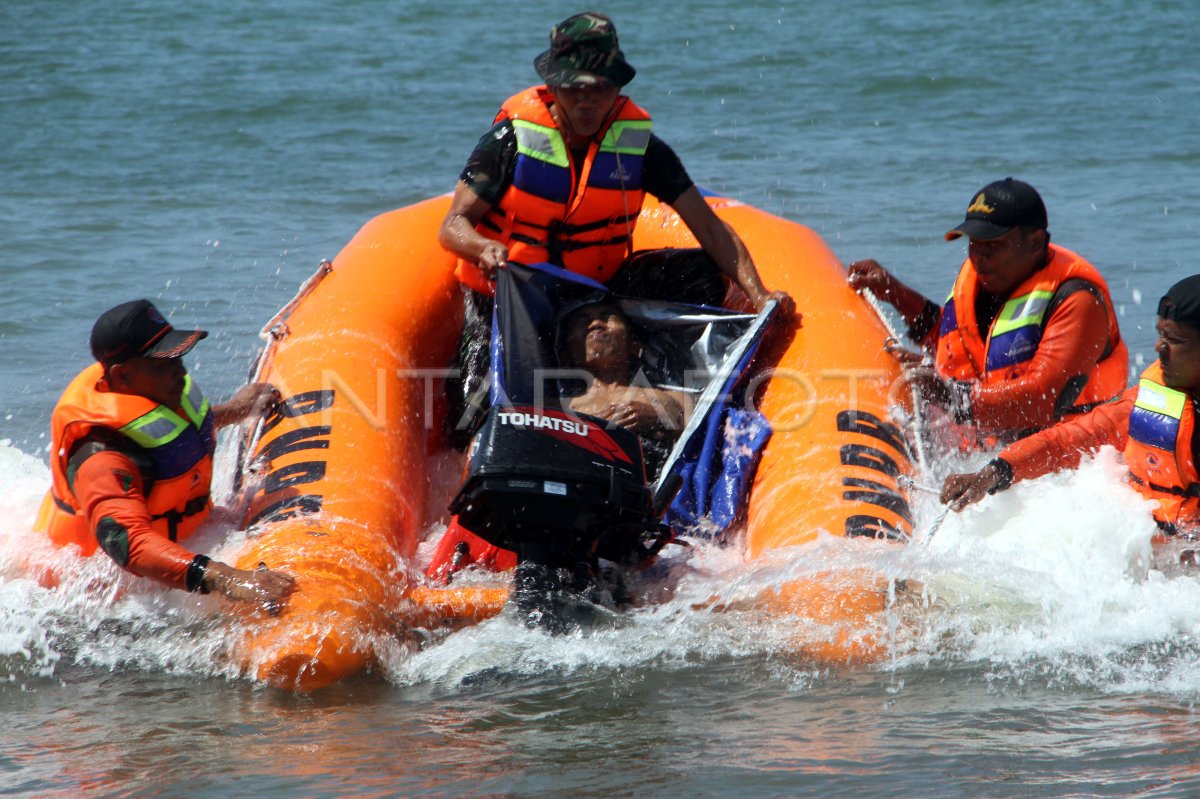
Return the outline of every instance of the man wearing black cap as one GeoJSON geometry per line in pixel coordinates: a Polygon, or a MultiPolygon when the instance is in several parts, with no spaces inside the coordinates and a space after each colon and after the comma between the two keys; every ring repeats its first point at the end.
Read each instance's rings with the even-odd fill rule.
{"type": "Polygon", "coordinates": [[[1197,401],[1200,397],[1200,274],[1177,282],[1158,303],[1156,352],[1158,360],[1144,371],[1138,384],[1126,390],[1116,402],[1104,404],[1089,413],[1040,432],[1009,446],[978,472],[948,476],[944,484],[940,499],[959,510],[1016,482],[1077,465],[1082,456],[1108,444],[1122,450],[1132,483],[1144,497],[1158,501],[1153,513],[1157,523],[1167,536],[1180,531],[1200,532],[1200,431],[1196,427],[1197,401]]]}
{"type": "Polygon", "coordinates": [[[211,407],[182,365],[182,357],[208,334],[203,330],[175,330],[149,301],[139,300],[118,305],[101,315],[93,327],[90,346],[97,362],[83,370],[68,387],[52,413],[51,485],[34,528],[45,531],[56,545],[76,544],[86,557],[101,548],[125,570],[189,591],[216,592],[231,600],[252,602],[276,611],[295,588],[293,577],[263,568],[255,571],[240,570],[189,551],[178,543],[193,533],[208,516],[212,506],[209,494],[216,429],[261,415],[279,399],[279,392],[267,383],[243,386],[228,403],[211,407]]]}
{"type": "Polygon", "coordinates": [[[973,196],[962,224],[944,234],[947,240],[968,236],[968,254],[946,304],[941,307],[896,279],[873,259],[850,264],[849,284],[857,290],[867,289],[896,307],[909,326],[909,335],[933,354],[936,370],[913,370],[911,379],[924,398],[952,411],[957,422],[973,424],[980,443],[1012,441],[1117,396],[1127,385],[1128,357],[1106,282],[1084,258],[1050,242],[1045,205],[1033,186],[1008,177],[987,185],[973,196]]]}
{"type": "MultiPolygon", "coordinates": [[[[472,396],[486,371],[488,333],[495,271],[510,261],[527,264],[549,262],[606,283],[616,294],[715,305],[723,303],[727,278],[740,287],[757,310],[774,297],[791,313],[795,305],[786,293],[767,291],[745,246],[711,210],[670,147],[652,133],[650,115],[620,93],[636,72],[626,61],[610,18],[591,12],[572,16],[552,28],[549,48],[534,60],[535,69],[546,84],[527,89],[504,103],[491,129],[481,138],[460,176],[450,208],[439,232],[439,242],[459,257],[455,272],[466,292],[465,323],[458,354],[466,397],[472,396]],[[632,255],[632,237],[646,192],[674,208],[701,245],[701,250],[646,251],[632,255]]],[[[465,398],[452,396],[456,406],[465,398]]]]}

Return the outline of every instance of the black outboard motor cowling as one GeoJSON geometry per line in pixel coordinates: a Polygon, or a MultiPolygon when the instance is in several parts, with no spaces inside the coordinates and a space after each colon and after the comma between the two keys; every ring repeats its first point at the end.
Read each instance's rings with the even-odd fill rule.
{"type": "Polygon", "coordinates": [[[658,547],[648,547],[644,539],[660,530],[659,520],[652,511],[651,492],[647,484],[641,445],[636,434],[620,428],[608,429],[604,419],[547,408],[502,404],[491,407],[471,446],[466,480],[450,506],[462,525],[490,543],[516,552],[519,560],[569,568],[580,563],[594,564],[597,558],[631,564],[650,556],[658,547]]]}

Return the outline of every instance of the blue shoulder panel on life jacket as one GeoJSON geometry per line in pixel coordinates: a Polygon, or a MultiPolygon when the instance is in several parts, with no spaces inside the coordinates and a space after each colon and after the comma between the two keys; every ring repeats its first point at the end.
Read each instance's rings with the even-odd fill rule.
{"type": "Polygon", "coordinates": [[[1138,442],[1174,453],[1179,427],[1179,420],[1165,414],[1160,413],[1141,407],[1136,407],[1130,412],[1129,423],[1129,436],[1138,442]]]}

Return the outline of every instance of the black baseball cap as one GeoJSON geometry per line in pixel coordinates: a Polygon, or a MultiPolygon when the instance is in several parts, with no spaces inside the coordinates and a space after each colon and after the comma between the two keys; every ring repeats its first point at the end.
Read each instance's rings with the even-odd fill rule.
{"type": "Polygon", "coordinates": [[[191,350],[197,342],[209,335],[203,330],[176,330],[148,300],[142,299],[121,304],[103,313],[94,324],[90,340],[91,349],[95,359],[106,367],[121,363],[138,356],[154,358],[173,358],[182,356],[191,350]]]}
{"type": "Polygon", "coordinates": [[[1026,227],[1045,230],[1048,226],[1047,213],[1043,200],[1035,189],[1027,183],[1009,177],[989,184],[976,194],[968,207],[964,222],[944,235],[948,241],[965,235],[972,239],[985,240],[995,239],[1018,227],[1026,227]]]}
{"type": "Polygon", "coordinates": [[[1156,314],[1163,319],[1172,320],[1196,330],[1200,332],[1200,275],[1193,275],[1174,284],[1160,300],[1156,314]]]}

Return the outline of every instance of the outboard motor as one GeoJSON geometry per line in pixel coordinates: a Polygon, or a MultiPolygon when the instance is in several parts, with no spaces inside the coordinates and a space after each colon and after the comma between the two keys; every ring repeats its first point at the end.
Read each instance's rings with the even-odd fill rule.
{"type": "Polygon", "coordinates": [[[517,553],[519,561],[575,570],[596,567],[597,558],[631,565],[655,554],[669,533],[662,528],[652,506],[639,437],[621,428],[607,429],[604,420],[554,409],[517,405],[493,405],[472,443],[466,480],[451,506],[463,525],[488,542],[517,553]]]}
{"type": "Polygon", "coordinates": [[[715,415],[748,365],[772,313],[748,315],[701,306],[613,297],[602,284],[548,265],[511,265],[498,273],[490,355],[490,405],[471,443],[466,478],[450,507],[463,527],[492,544],[517,553],[516,605],[530,620],[552,629],[566,629],[563,618],[572,616],[573,596],[606,605],[621,604],[622,583],[601,561],[627,567],[651,559],[673,536],[662,519],[688,473],[687,493],[705,482],[695,467],[706,439],[724,440],[724,429],[715,415]],[[599,301],[617,302],[640,330],[643,349],[638,371],[651,385],[690,393],[695,400],[691,417],[656,475],[647,475],[646,456],[637,434],[595,417],[566,410],[579,388],[581,372],[561,364],[562,325],[571,310],[599,301]]]}

